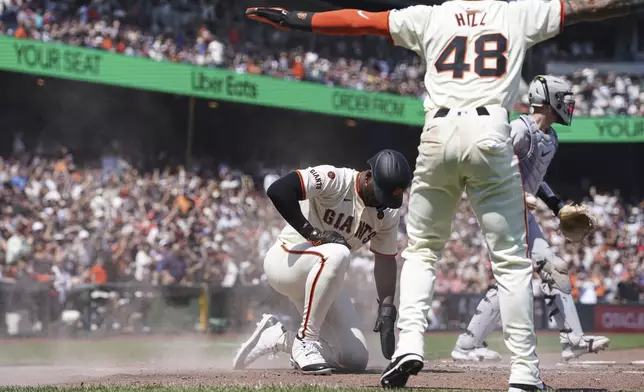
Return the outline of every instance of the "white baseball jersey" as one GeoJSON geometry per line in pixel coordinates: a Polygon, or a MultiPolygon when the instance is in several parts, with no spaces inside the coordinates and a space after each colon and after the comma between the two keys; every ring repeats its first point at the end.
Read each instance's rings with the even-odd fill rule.
{"type": "MultiPolygon", "coordinates": [[[[305,200],[300,202],[301,208],[304,215],[315,228],[322,230],[331,230],[340,233],[347,241],[353,253],[370,241],[370,250],[376,254],[389,255],[397,255],[397,235],[400,218],[398,209],[387,209],[381,212],[372,207],[366,207],[358,193],[358,171],[346,168],[337,168],[327,164],[296,171],[299,175],[305,200]]],[[[296,245],[307,241],[291,226],[287,224],[277,239],[288,245],[296,245]]]]}
{"type": "Polygon", "coordinates": [[[523,115],[511,122],[511,137],[513,144],[515,153],[519,160],[519,165],[522,176],[524,191],[535,195],[544,178],[548,168],[557,150],[559,142],[557,134],[553,128],[549,128],[547,133],[540,131],[536,123],[531,116],[523,115]]]}
{"type": "Polygon", "coordinates": [[[498,104],[509,110],[516,100],[519,92],[522,65],[526,50],[533,45],[559,34],[563,24],[562,4],[557,0],[525,0],[507,3],[503,1],[488,0],[476,1],[454,0],[435,6],[413,6],[400,10],[392,10],[389,15],[389,31],[394,44],[414,51],[426,61],[427,69],[424,81],[428,92],[424,105],[426,110],[441,108],[470,108],[498,104]]]}

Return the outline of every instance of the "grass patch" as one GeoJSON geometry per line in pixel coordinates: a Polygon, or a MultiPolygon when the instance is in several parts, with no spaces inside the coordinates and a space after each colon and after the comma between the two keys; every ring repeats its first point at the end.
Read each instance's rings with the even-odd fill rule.
{"type": "Polygon", "coordinates": [[[136,338],[131,337],[117,338],[110,338],[102,340],[28,340],[12,342],[0,346],[0,365],[31,365],[35,364],[99,362],[116,363],[132,363],[171,356],[198,356],[202,357],[227,355],[236,350],[237,345],[235,341],[204,337],[166,337],[160,336],[136,338]]]}
{"type": "MultiPolygon", "coordinates": [[[[426,354],[425,358],[430,360],[449,357],[458,336],[457,333],[452,334],[440,333],[435,334],[429,333],[426,337],[426,344],[425,348],[426,354]]],[[[644,348],[644,339],[638,334],[608,334],[607,336],[611,341],[609,350],[637,349],[644,348]]],[[[537,351],[540,353],[558,353],[561,349],[558,333],[547,332],[545,333],[538,333],[538,340],[537,351]]],[[[487,340],[488,345],[490,349],[497,351],[504,355],[510,354],[506,349],[502,334],[499,332],[490,335],[487,340]]]]}
{"type": "MultiPolygon", "coordinates": [[[[102,340],[28,340],[12,342],[0,345],[0,366],[45,364],[56,363],[68,363],[115,362],[124,364],[168,357],[187,357],[210,358],[230,356],[236,351],[239,343],[245,336],[204,336],[175,337],[113,338],[102,340]]],[[[459,333],[429,333],[426,337],[426,359],[431,360],[449,358],[459,333]]],[[[644,348],[644,341],[639,334],[610,334],[611,350],[644,348]]],[[[540,333],[538,337],[538,353],[556,353],[561,350],[558,333],[540,333]]],[[[492,333],[487,341],[489,347],[504,355],[508,354],[501,333],[492,333]]],[[[365,332],[373,355],[380,355],[379,340],[375,333],[365,332]]]]}

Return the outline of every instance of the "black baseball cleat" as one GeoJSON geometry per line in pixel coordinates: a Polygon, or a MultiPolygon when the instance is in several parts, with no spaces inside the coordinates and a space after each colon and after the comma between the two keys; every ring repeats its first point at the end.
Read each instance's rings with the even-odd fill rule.
{"type": "Polygon", "coordinates": [[[508,392],[555,392],[555,389],[548,386],[543,383],[537,386],[533,385],[520,384],[516,384],[512,383],[514,384],[509,384],[508,392]]]}
{"type": "Polygon", "coordinates": [[[410,375],[417,375],[424,366],[423,359],[421,356],[414,354],[407,354],[397,358],[389,364],[383,373],[380,379],[381,385],[384,388],[400,388],[405,387],[410,375]]]}

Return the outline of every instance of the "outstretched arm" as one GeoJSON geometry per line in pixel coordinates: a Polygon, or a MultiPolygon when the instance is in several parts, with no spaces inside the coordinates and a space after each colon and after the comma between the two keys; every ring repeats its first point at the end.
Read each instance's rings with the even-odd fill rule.
{"type": "Polygon", "coordinates": [[[289,11],[279,8],[254,7],[246,9],[246,14],[248,18],[270,24],[279,29],[307,31],[331,35],[372,35],[389,37],[389,11],[383,12],[371,12],[353,9],[348,9],[323,12],[289,11]]]}
{"type": "Polygon", "coordinates": [[[623,16],[635,13],[644,10],[644,0],[562,0],[562,6],[564,25],[568,26],[579,22],[590,21],[596,21],[619,16],[623,16]]]}
{"type": "Polygon", "coordinates": [[[396,259],[398,244],[397,240],[398,236],[398,228],[400,224],[400,214],[398,210],[395,210],[394,215],[391,216],[387,213],[386,221],[378,232],[370,241],[370,250],[374,253],[375,257],[374,275],[377,293],[380,304],[393,304],[397,281],[397,264],[396,259]]]}
{"type": "Polygon", "coordinates": [[[380,304],[393,304],[395,294],[397,279],[397,265],[395,257],[380,254],[376,254],[375,258],[374,275],[376,288],[380,304]]]}
{"type": "Polygon", "coordinates": [[[397,314],[397,310],[394,304],[394,298],[397,279],[397,264],[395,258],[376,254],[374,272],[375,279],[379,300],[379,305],[378,316],[373,331],[380,334],[381,348],[383,355],[386,359],[391,359],[395,350],[395,336],[394,331],[397,314]]]}

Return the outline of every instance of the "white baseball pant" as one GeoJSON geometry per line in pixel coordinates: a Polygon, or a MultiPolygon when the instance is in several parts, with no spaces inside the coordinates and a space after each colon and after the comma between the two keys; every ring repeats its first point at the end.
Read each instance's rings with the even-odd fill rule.
{"type": "Polygon", "coordinates": [[[537,385],[541,384],[533,318],[533,295],[531,287],[532,264],[527,256],[526,233],[526,212],[520,172],[510,139],[510,128],[507,111],[500,106],[491,105],[479,110],[473,109],[452,109],[443,117],[435,117],[439,111],[431,111],[427,113],[411,188],[407,226],[409,245],[402,255],[404,259],[400,281],[400,301],[398,326],[401,330],[395,357],[407,354],[424,355],[424,333],[427,327],[427,315],[432,299],[435,278],[434,265],[449,238],[454,210],[465,188],[482,230],[491,255],[493,273],[498,283],[500,308],[506,346],[512,352],[510,383],[537,385]]]}
{"type": "Polygon", "coordinates": [[[365,337],[360,329],[361,321],[348,295],[342,287],[350,262],[350,251],[346,246],[335,244],[327,244],[315,246],[309,243],[303,243],[290,247],[278,241],[267,253],[264,262],[264,269],[270,285],[278,292],[288,297],[302,315],[302,322],[297,334],[305,340],[318,340],[322,345],[322,355],[329,365],[339,370],[358,372],[365,370],[368,362],[368,352],[365,337]]]}
{"type": "MultiPolygon", "coordinates": [[[[546,299],[546,303],[549,313],[549,317],[553,318],[560,332],[560,343],[577,345],[584,335],[575,305],[571,295],[569,278],[565,273],[561,273],[561,284],[557,284],[551,276],[547,276],[542,272],[542,280],[541,287],[546,299]]],[[[486,294],[477,307],[477,311],[468,325],[467,333],[460,335],[457,343],[461,348],[470,349],[481,346],[487,337],[494,329],[498,323],[499,315],[499,306],[496,288],[491,288],[486,294]]],[[[528,241],[530,258],[537,264],[544,261],[562,272],[567,270],[567,263],[553,253],[547,239],[538,224],[533,214],[528,212],[528,241]]]]}

